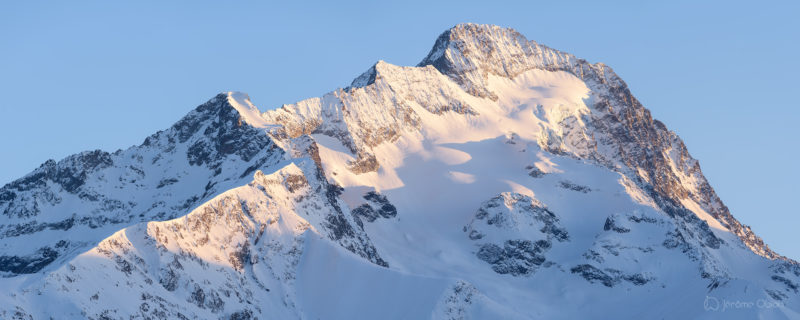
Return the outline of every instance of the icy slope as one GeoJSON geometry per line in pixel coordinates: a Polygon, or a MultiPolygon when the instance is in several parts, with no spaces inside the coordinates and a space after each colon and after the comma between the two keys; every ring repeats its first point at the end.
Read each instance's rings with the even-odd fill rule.
{"type": "Polygon", "coordinates": [[[63,160],[2,188],[0,207],[8,215],[1,230],[20,229],[30,232],[0,238],[7,295],[0,298],[0,314],[44,318],[55,313],[77,318],[271,318],[334,319],[407,318],[462,319],[687,318],[800,319],[800,266],[774,252],[727,211],[678,137],[650,115],[609,67],[591,63],[527,40],[512,29],[466,23],[444,32],[419,67],[402,67],[379,61],[346,88],[260,114],[243,93],[225,93],[194,111],[170,129],[148,138],[143,145],[96,160],[84,154],[63,160]],[[124,208],[102,209],[103,200],[79,197],[89,191],[130,205],[124,208]],[[118,172],[134,172],[133,166],[145,172],[135,182],[116,180],[118,172]],[[93,228],[86,218],[124,217],[93,228]],[[65,229],[54,223],[69,217],[70,210],[76,210],[76,222],[65,229]],[[47,246],[56,252],[54,259],[36,249],[47,246]],[[74,202],[47,200],[70,197],[81,199],[74,202]],[[745,302],[737,307],[723,307],[725,302],[745,302]]]}

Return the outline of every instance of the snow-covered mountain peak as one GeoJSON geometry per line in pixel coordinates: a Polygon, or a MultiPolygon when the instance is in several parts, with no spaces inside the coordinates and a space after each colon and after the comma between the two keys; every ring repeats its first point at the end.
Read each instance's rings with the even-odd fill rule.
{"type": "MultiPolygon", "coordinates": [[[[480,58],[489,56],[504,59],[510,56],[525,56],[529,41],[522,35],[513,29],[490,25],[484,25],[467,23],[457,25],[442,33],[436,40],[432,49],[419,65],[434,64],[438,61],[447,61],[456,66],[462,67],[466,71],[470,71],[469,67],[479,67],[482,63],[493,62],[495,61],[480,61],[480,58]]],[[[511,60],[499,61],[507,66],[513,67],[511,60]]]]}
{"type": "Polygon", "coordinates": [[[633,179],[642,181],[643,187],[668,200],[661,201],[661,206],[687,206],[704,219],[714,219],[742,239],[756,252],[770,258],[780,258],[756,236],[732,217],[705,180],[699,167],[675,133],[653,118],[631,93],[626,84],[607,65],[590,63],[574,56],[528,40],[515,30],[491,25],[459,24],[439,36],[430,52],[417,67],[402,67],[379,61],[360,76],[347,89],[330,93],[324,97],[305,100],[264,114],[267,122],[281,124],[281,128],[271,131],[277,135],[293,137],[316,133],[335,138],[348,150],[350,171],[360,174],[378,171],[383,163],[376,156],[375,147],[403,136],[405,131],[422,133],[426,139],[484,139],[513,133],[535,141],[547,151],[593,161],[616,170],[630,171],[633,179]],[[526,108],[531,108],[534,118],[528,118],[526,108]],[[427,111],[440,117],[426,116],[427,111]]]}
{"type": "Polygon", "coordinates": [[[530,41],[515,30],[492,25],[469,24],[457,25],[441,34],[437,39],[429,54],[418,64],[419,66],[432,65],[442,73],[449,76],[461,85],[469,93],[477,96],[497,99],[496,94],[485,87],[488,74],[504,77],[511,78],[525,71],[535,68],[550,70],[562,70],[581,61],[573,56],[530,41]]]}
{"type": "Polygon", "coordinates": [[[351,86],[261,113],[243,92],[224,92],[194,109],[172,127],[149,136],[143,144],[113,153],[90,151],[46,163],[32,173],[0,189],[0,283],[10,294],[0,296],[0,318],[58,315],[86,318],[252,318],[347,319],[365,318],[512,319],[601,317],[606,318],[797,318],[800,307],[800,265],[771,251],[750,229],[735,219],[714,192],[679,137],[652,117],[609,66],[595,64],[530,41],[513,29],[464,23],[444,32],[419,66],[398,66],[380,60],[353,81],[351,86]],[[758,302],[769,307],[709,314],[708,298],[758,302]]]}
{"type": "Polygon", "coordinates": [[[363,73],[354,79],[349,87],[364,87],[374,83],[377,77],[379,77],[381,73],[385,73],[386,67],[391,65],[381,59],[363,73]]]}

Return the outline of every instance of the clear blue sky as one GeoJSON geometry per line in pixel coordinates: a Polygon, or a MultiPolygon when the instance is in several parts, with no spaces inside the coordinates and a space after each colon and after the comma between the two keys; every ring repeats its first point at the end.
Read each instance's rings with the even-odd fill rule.
{"type": "Polygon", "coordinates": [[[460,22],[489,23],[516,28],[528,38],[613,67],[654,115],[682,137],[715,189],[737,218],[749,225],[778,252],[800,260],[800,207],[796,203],[800,178],[797,162],[800,146],[797,77],[800,73],[798,54],[800,47],[800,1],[667,1],[633,1],[616,3],[549,1],[453,1],[396,1],[385,4],[335,1],[268,4],[245,1],[139,1],[127,4],[120,1],[73,2],[3,1],[0,10],[0,185],[22,176],[50,158],[59,159],[79,151],[98,148],[110,151],[141,143],[146,136],[174,123],[190,110],[219,92],[234,90],[247,92],[262,111],[343,87],[378,59],[399,65],[416,65],[428,51],[439,33],[460,22]]]}

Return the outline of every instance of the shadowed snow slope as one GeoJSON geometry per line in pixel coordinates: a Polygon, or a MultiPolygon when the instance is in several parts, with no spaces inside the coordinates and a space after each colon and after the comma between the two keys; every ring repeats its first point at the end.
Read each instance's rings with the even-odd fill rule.
{"type": "Polygon", "coordinates": [[[401,67],[379,61],[345,88],[261,114],[244,93],[224,93],[203,104],[170,128],[147,138],[142,145],[110,154],[98,150],[48,162],[30,174],[0,189],[0,268],[4,293],[0,298],[0,317],[123,319],[135,318],[462,319],[686,318],[800,319],[800,265],[770,250],[756,234],[735,219],[715,193],[677,135],[651,116],[612,70],[528,40],[512,29],[464,23],[444,32],[418,67],[401,67]]]}

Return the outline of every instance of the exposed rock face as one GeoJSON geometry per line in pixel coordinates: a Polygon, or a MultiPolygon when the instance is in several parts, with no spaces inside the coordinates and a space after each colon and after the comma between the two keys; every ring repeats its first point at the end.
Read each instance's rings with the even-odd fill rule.
{"type": "Polygon", "coordinates": [[[618,284],[623,280],[639,286],[644,285],[652,280],[644,275],[640,274],[629,274],[631,275],[622,274],[619,270],[609,269],[601,270],[589,264],[584,264],[573,267],[571,270],[572,273],[578,274],[590,282],[598,282],[608,287],[612,287],[618,284]]]}
{"type": "MultiPolygon", "coordinates": [[[[261,131],[242,123],[242,119],[234,108],[212,103],[206,103],[196,109],[197,113],[191,114],[175,125],[173,129],[179,131],[179,142],[187,142],[193,129],[205,124],[205,130],[203,130],[203,139],[198,139],[192,142],[187,153],[187,158],[190,165],[217,167],[224,160],[231,156],[238,156],[243,162],[248,162],[260,152],[272,144],[271,140],[261,131]]],[[[215,99],[225,101],[228,97],[221,95],[215,99]]]]}
{"type": "Polygon", "coordinates": [[[529,274],[544,263],[546,259],[543,253],[551,246],[550,242],[543,240],[539,240],[534,243],[528,240],[507,240],[502,247],[491,243],[482,245],[477,254],[478,258],[492,265],[492,269],[499,274],[510,274],[516,276],[529,274]]]}
{"type": "Polygon", "coordinates": [[[588,62],[529,40],[512,29],[464,23],[444,32],[418,67],[401,67],[379,61],[344,89],[261,113],[243,93],[222,93],[195,109],[172,127],[148,137],[143,144],[112,153],[92,151],[45,163],[30,174],[0,188],[0,282],[10,294],[0,296],[0,318],[42,318],[55,313],[68,318],[232,318],[393,318],[586,318],[586,311],[609,318],[792,318],[800,309],[800,265],[772,251],[722,204],[679,138],[651,116],[609,67],[588,62]],[[762,301],[772,307],[709,315],[702,301],[713,295],[723,300],[762,301]],[[631,307],[613,309],[622,301],[631,307]]]}
{"type": "Polygon", "coordinates": [[[352,210],[352,214],[360,219],[362,219],[367,222],[373,222],[379,218],[389,219],[395,217],[397,214],[397,210],[395,206],[390,203],[386,196],[378,193],[374,191],[370,191],[362,197],[368,202],[359,206],[352,210]]]}
{"type": "Polygon", "coordinates": [[[7,204],[2,213],[9,218],[28,218],[38,215],[40,211],[37,200],[47,203],[58,203],[62,199],[56,194],[44,191],[36,192],[29,196],[20,193],[31,190],[47,188],[47,181],[54,183],[68,193],[76,193],[81,186],[86,182],[87,175],[97,170],[101,170],[112,165],[112,159],[108,153],[99,150],[95,150],[71,156],[57,163],[52,160],[48,160],[32,173],[3,187],[0,199],[7,204]]]}

